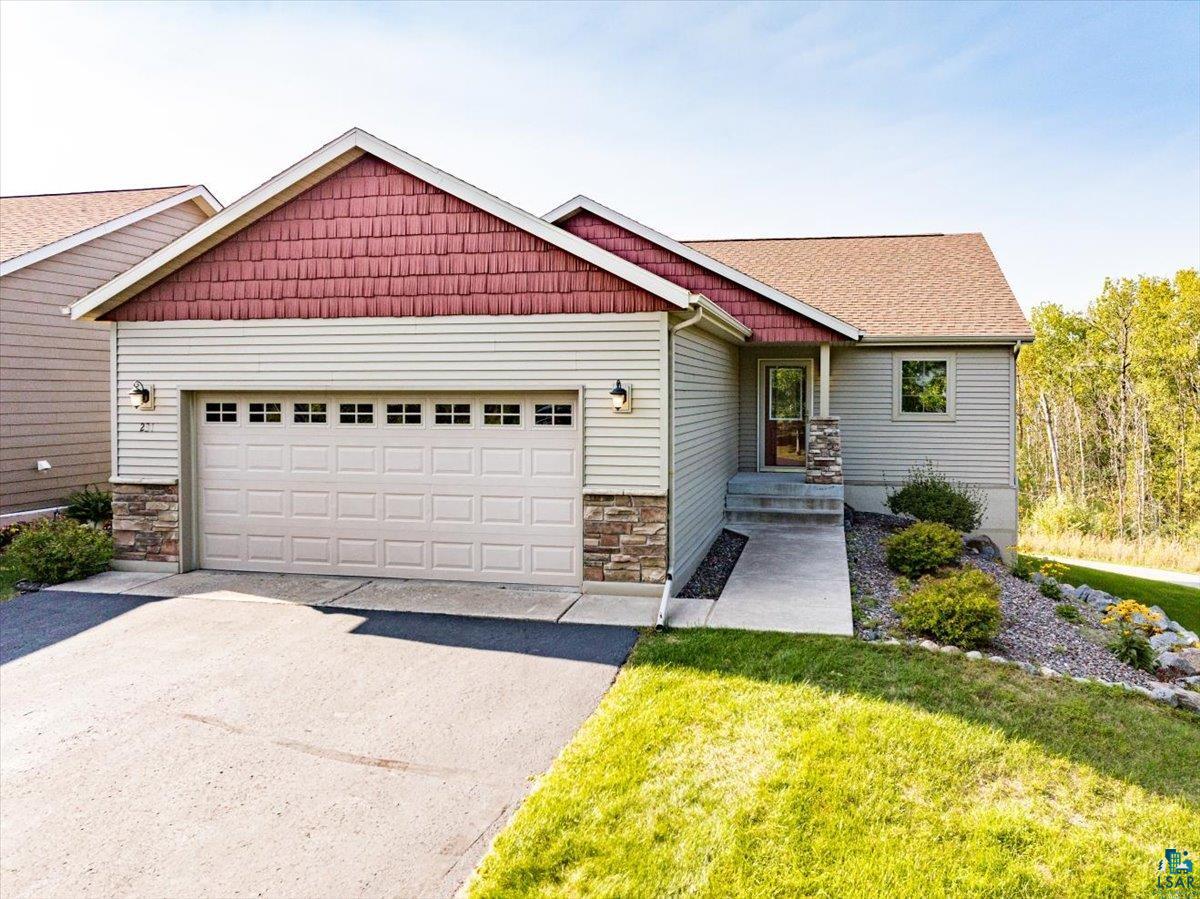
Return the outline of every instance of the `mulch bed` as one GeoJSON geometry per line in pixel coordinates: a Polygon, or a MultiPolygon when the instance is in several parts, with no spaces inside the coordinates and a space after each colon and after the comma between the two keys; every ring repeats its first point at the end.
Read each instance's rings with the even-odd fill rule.
{"type": "MultiPolygon", "coordinates": [[[[989,648],[1011,659],[1047,666],[1070,675],[1126,682],[1148,687],[1157,683],[1152,676],[1119,661],[1104,645],[1099,613],[1082,603],[1076,606],[1084,620],[1077,625],[1060,618],[1054,610],[1058,602],[1043,596],[1035,585],[1012,576],[1001,560],[990,560],[968,551],[963,560],[992,576],[1001,586],[1002,629],[989,648]]],[[[904,637],[891,604],[900,596],[893,582],[897,576],[885,563],[882,541],[896,530],[912,522],[892,516],[855,512],[847,526],[847,546],[853,597],[856,608],[855,634],[869,638],[885,636],[904,637]]]]}
{"type": "Polygon", "coordinates": [[[747,536],[724,529],[711,546],[707,554],[685,586],[677,595],[682,598],[691,598],[715,600],[719,598],[748,540],[747,536]]]}

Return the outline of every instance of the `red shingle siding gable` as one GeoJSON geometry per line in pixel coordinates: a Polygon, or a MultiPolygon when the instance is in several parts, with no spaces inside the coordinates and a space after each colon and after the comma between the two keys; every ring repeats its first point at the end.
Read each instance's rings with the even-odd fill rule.
{"type": "Polygon", "coordinates": [[[753,330],[752,341],[771,343],[796,342],[837,342],[847,338],[830,329],[751,291],[593,213],[583,210],[560,224],[564,229],[616,255],[691,291],[703,294],[753,330]]]}
{"type": "Polygon", "coordinates": [[[542,314],[546,313],[621,313],[670,310],[668,303],[571,254],[378,159],[364,156],[250,225],[104,316],[121,321],[542,314]]]}

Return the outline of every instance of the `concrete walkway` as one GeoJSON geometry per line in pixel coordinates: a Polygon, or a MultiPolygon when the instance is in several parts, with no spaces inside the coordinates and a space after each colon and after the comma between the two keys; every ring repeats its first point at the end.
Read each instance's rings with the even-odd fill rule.
{"type": "Polygon", "coordinates": [[[1081,559],[1071,557],[1038,553],[1029,553],[1038,558],[1043,558],[1074,566],[1089,568],[1110,573],[1175,584],[1200,590],[1200,574],[1121,564],[1102,561],[1081,559]]]}
{"type": "Polygon", "coordinates": [[[779,524],[738,524],[736,529],[750,538],[723,592],[707,622],[708,626],[755,630],[852,635],[853,627],[844,529],[838,524],[779,524]]]}

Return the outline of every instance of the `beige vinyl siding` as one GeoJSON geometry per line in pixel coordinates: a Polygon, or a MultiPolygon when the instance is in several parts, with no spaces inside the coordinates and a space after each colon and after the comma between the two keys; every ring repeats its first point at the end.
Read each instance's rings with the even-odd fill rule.
{"type": "Polygon", "coordinates": [[[936,347],[875,348],[858,346],[833,348],[831,364],[831,411],[840,418],[846,484],[898,484],[912,467],[930,461],[950,477],[978,485],[1012,486],[1014,476],[1012,468],[1013,376],[1014,359],[1011,347],[936,347]],[[953,421],[893,420],[893,354],[909,350],[954,356],[956,367],[956,413],[953,421]]]}
{"type": "Polygon", "coordinates": [[[117,324],[118,477],[129,479],[173,479],[179,475],[179,389],[315,389],[355,391],[458,389],[466,390],[586,388],[584,418],[584,489],[589,491],[661,493],[665,489],[663,384],[666,372],[666,316],[663,312],[625,315],[460,316],[428,318],[366,318],[240,321],[121,322],[117,324]],[[135,379],[156,387],[156,409],[150,412],[135,412],[123,398],[135,379]],[[614,415],[608,393],[617,378],[633,386],[634,410],[631,415],[614,415]]]}
{"type": "Polygon", "coordinates": [[[672,337],[673,361],[672,423],[673,435],[670,542],[672,547],[671,560],[676,589],[684,585],[723,524],[726,483],[738,469],[739,348],[694,327],[680,331],[672,337]]]}
{"type": "Polygon", "coordinates": [[[758,438],[759,391],[758,376],[759,361],[763,359],[784,360],[814,359],[813,402],[819,402],[819,386],[821,375],[819,368],[819,347],[810,345],[797,346],[775,345],[747,345],[742,347],[740,352],[738,469],[742,471],[754,472],[758,470],[759,455],[758,438]]]}
{"type": "Polygon", "coordinates": [[[205,214],[196,204],[189,201],[0,278],[0,514],[59,506],[67,494],[88,484],[106,483],[110,473],[110,337],[108,325],[71,320],[60,311],[206,219],[205,214]],[[41,474],[35,469],[38,459],[48,459],[53,469],[41,474]]]}

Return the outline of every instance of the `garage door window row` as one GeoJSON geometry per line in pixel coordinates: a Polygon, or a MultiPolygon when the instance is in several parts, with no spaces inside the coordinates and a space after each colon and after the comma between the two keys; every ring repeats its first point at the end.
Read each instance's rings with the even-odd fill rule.
{"type": "MultiPolygon", "coordinates": [[[[482,406],[482,423],[488,427],[522,427],[522,404],[511,402],[484,402],[482,406]]],[[[533,408],[533,423],[535,427],[570,427],[573,423],[573,403],[534,403],[533,408]]],[[[433,404],[433,424],[443,426],[471,426],[473,405],[469,402],[438,402],[433,404]]],[[[388,425],[419,426],[423,423],[423,403],[419,402],[384,403],[384,420],[388,425]]],[[[375,404],[371,402],[337,403],[337,423],[347,425],[373,425],[375,421],[375,404]]],[[[252,424],[281,424],[284,420],[284,403],[280,401],[247,402],[246,421],[252,424]]],[[[292,407],[292,422],[296,424],[327,424],[329,420],[328,404],[321,402],[293,402],[292,407]]],[[[204,403],[204,420],[209,423],[236,424],[238,420],[238,402],[216,401],[204,403]]]]}

